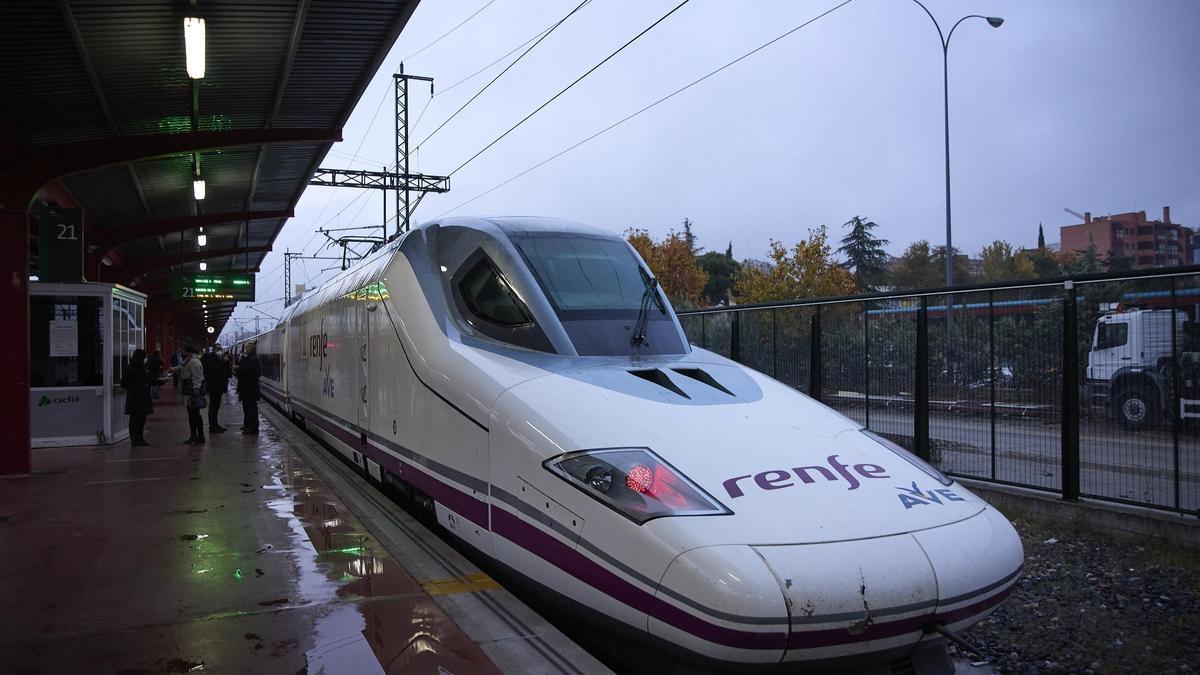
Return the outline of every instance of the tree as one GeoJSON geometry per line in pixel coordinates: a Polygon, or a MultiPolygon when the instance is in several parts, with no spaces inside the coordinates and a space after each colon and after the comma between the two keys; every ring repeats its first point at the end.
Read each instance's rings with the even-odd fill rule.
{"type": "Polygon", "coordinates": [[[856,290],[853,276],[833,259],[825,226],[823,226],[809,231],[809,237],[789,249],[776,239],[770,241],[770,254],[773,264],[769,269],[745,265],[734,281],[733,294],[740,304],[826,297],[850,294],[856,290]]]}
{"type": "Polygon", "coordinates": [[[730,249],[724,254],[713,251],[702,254],[696,259],[697,263],[708,275],[708,280],[701,294],[701,298],[709,305],[729,304],[733,280],[741,269],[741,265],[732,258],[730,249]]]}
{"type": "MultiPolygon", "coordinates": [[[[955,281],[954,285],[959,286],[964,285],[972,280],[973,275],[971,273],[967,256],[963,254],[958,248],[953,248],[952,253],[953,277],[955,281]]],[[[945,271],[945,246],[938,246],[933,249],[934,258],[934,262],[942,271],[941,279],[934,286],[945,286],[944,269],[945,271]]]]}
{"type": "Polygon", "coordinates": [[[909,245],[901,256],[894,264],[891,275],[892,287],[899,289],[918,289],[935,287],[941,285],[944,279],[944,267],[939,265],[928,240],[920,240],[909,245]]]}
{"type": "Polygon", "coordinates": [[[1042,223],[1039,222],[1038,229],[1038,249],[1046,249],[1045,240],[1043,228],[1042,223]]]}
{"type": "Polygon", "coordinates": [[[696,245],[696,237],[692,230],[692,223],[686,216],[682,222],[684,230],[682,235],[686,242],[692,255],[697,257],[704,248],[696,245]]]}
{"type": "Polygon", "coordinates": [[[983,248],[981,254],[982,280],[986,282],[998,282],[1027,280],[1036,277],[1036,272],[1033,261],[1025,251],[1014,251],[1013,247],[1005,241],[998,240],[983,248]]]}
{"type": "Polygon", "coordinates": [[[1082,251],[1078,251],[1079,255],[1069,264],[1067,271],[1071,274],[1087,274],[1100,272],[1104,271],[1105,265],[1094,241],[1094,237],[1089,232],[1089,242],[1087,248],[1082,251]]]}
{"type": "Polygon", "coordinates": [[[842,266],[853,271],[854,278],[861,291],[873,291],[885,278],[890,258],[882,247],[890,242],[874,237],[873,230],[879,225],[856,215],[842,225],[851,230],[841,241],[842,246],[837,251],[847,258],[842,266]]]}
{"type": "Polygon", "coordinates": [[[1057,278],[1064,275],[1065,265],[1069,264],[1072,258],[1071,254],[1058,253],[1045,248],[1041,248],[1027,252],[1034,269],[1035,276],[1039,279],[1057,278]]]}
{"type": "Polygon", "coordinates": [[[1135,257],[1123,255],[1112,250],[1104,259],[1104,263],[1106,271],[1113,272],[1124,272],[1132,270],[1134,266],[1135,257]]]}
{"type": "Polygon", "coordinates": [[[625,232],[626,238],[647,264],[671,302],[679,308],[697,307],[702,303],[700,297],[708,278],[708,274],[698,266],[683,234],[671,231],[660,241],[655,241],[645,229],[630,228],[625,232]]]}
{"type": "Polygon", "coordinates": [[[733,259],[732,244],[731,240],[727,247],[725,254],[727,258],[733,259]]]}

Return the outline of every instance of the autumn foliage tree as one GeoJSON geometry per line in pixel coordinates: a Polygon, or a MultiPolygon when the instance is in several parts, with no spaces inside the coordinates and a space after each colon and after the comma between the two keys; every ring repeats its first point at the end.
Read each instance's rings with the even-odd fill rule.
{"type": "Polygon", "coordinates": [[[1037,274],[1032,257],[1026,252],[1014,249],[1009,243],[1001,240],[997,240],[983,248],[980,255],[981,261],[982,281],[989,282],[1023,281],[1035,278],[1037,274]]]}
{"type": "Polygon", "coordinates": [[[807,239],[787,248],[779,241],[771,240],[769,254],[773,264],[769,269],[744,264],[734,283],[733,295],[742,304],[848,295],[857,291],[853,275],[833,259],[826,228],[822,227],[810,231],[807,239]]]}
{"type": "Polygon", "coordinates": [[[684,235],[673,230],[661,240],[655,241],[645,229],[631,228],[625,232],[626,238],[647,264],[673,305],[678,309],[701,307],[701,294],[708,280],[708,274],[698,265],[690,243],[684,235]]]}

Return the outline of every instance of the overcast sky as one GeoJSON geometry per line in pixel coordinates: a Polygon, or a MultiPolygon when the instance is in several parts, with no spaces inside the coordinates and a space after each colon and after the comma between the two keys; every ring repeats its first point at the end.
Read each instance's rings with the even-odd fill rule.
{"type": "MultiPolygon", "coordinates": [[[[544,215],[568,218],[613,230],[642,227],[659,237],[689,217],[703,247],[722,251],[732,241],[735,258],[764,258],[770,238],[791,244],[822,223],[838,238],[841,224],[856,214],[873,219],[895,255],[918,238],[945,243],[941,48],[934,25],[920,7],[908,0],[856,0],[651,110],[483,197],[455,207],[837,4],[840,0],[693,0],[455,175],[450,194],[427,196],[413,219],[418,223],[444,215],[544,215]]],[[[1035,246],[1038,222],[1045,224],[1048,242],[1058,241],[1057,227],[1079,221],[1062,209],[1101,214],[1143,210],[1154,220],[1168,204],[1174,222],[1200,227],[1198,103],[1200,98],[1200,3],[1195,0],[1016,0],[987,2],[927,0],[944,31],[967,14],[1000,15],[1006,22],[997,30],[978,18],[965,21],[952,36],[949,63],[954,245],[973,255],[997,237],[1019,246],[1035,246]]],[[[451,90],[447,88],[552,25],[579,3],[574,0],[424,0],[359,103],[325,166],[379,169],[393,160],[391,75],[403,58],[406,72],[434,77],[440,93],[430,101],[427,87],[414,82],[411,93],[412,142],[421,141],[520,52],[451,90]],[[413,55],[487,4],[473,19],[417,55],[413,55]]],[[[420,149],[413,171],[445,175],[596,63],[678,4],[679,0],[593,0],[564,23],[420,149]]],[[[258,282],[259,302],[282,296],[282,250],[318,251],[314,228],[377,224],[382,218],[382,196],[376,191],[309,187],[264,264],[258,282]]],[[[293,269],[294,283],[320,283],[323,261],[306,261],[293,269]]],[[[278,316],[282,302],[258,306],[278,316]]],[[[235,317],[257,315],[240,306],[235,317]]]]}

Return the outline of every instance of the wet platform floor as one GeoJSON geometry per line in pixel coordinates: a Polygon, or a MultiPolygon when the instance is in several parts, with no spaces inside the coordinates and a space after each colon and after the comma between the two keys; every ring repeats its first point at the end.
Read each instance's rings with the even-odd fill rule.
{"type": "Polygon", "coordinates": [[[166,388],[145,430],[150,447],[131,448],[128,442],[107,446],[34,450],[32,476],[0,480],[0,612],[6,628],[0,632],[0,663],[4,672],[103,673],[217,672],[288,673],[499,673],[491,660],[429,594],[484,593],[495,585],[487,576],[419,582],[405,571],[305,461],[264,421],[259,435],[239,435],[241,408],[235,403],[221,409],[227,433],[211,434],[203,447],[179,443],[187,435],[186,414],[166,388]]]}

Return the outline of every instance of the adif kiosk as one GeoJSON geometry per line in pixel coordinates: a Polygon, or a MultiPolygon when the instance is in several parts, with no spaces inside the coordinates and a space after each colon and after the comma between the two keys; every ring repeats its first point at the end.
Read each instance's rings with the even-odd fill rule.
{"type": "Polygon", "coordinates": [[[118,384],[134,350],[145,347],[144,318],[147,296],[119,285],[99,283],[56,283],[34,282],[30,284],[30,404],[33,447],[71,446],[115,443],[128,437],[128,419],[124,412],[125,393],[118,384]]]}

